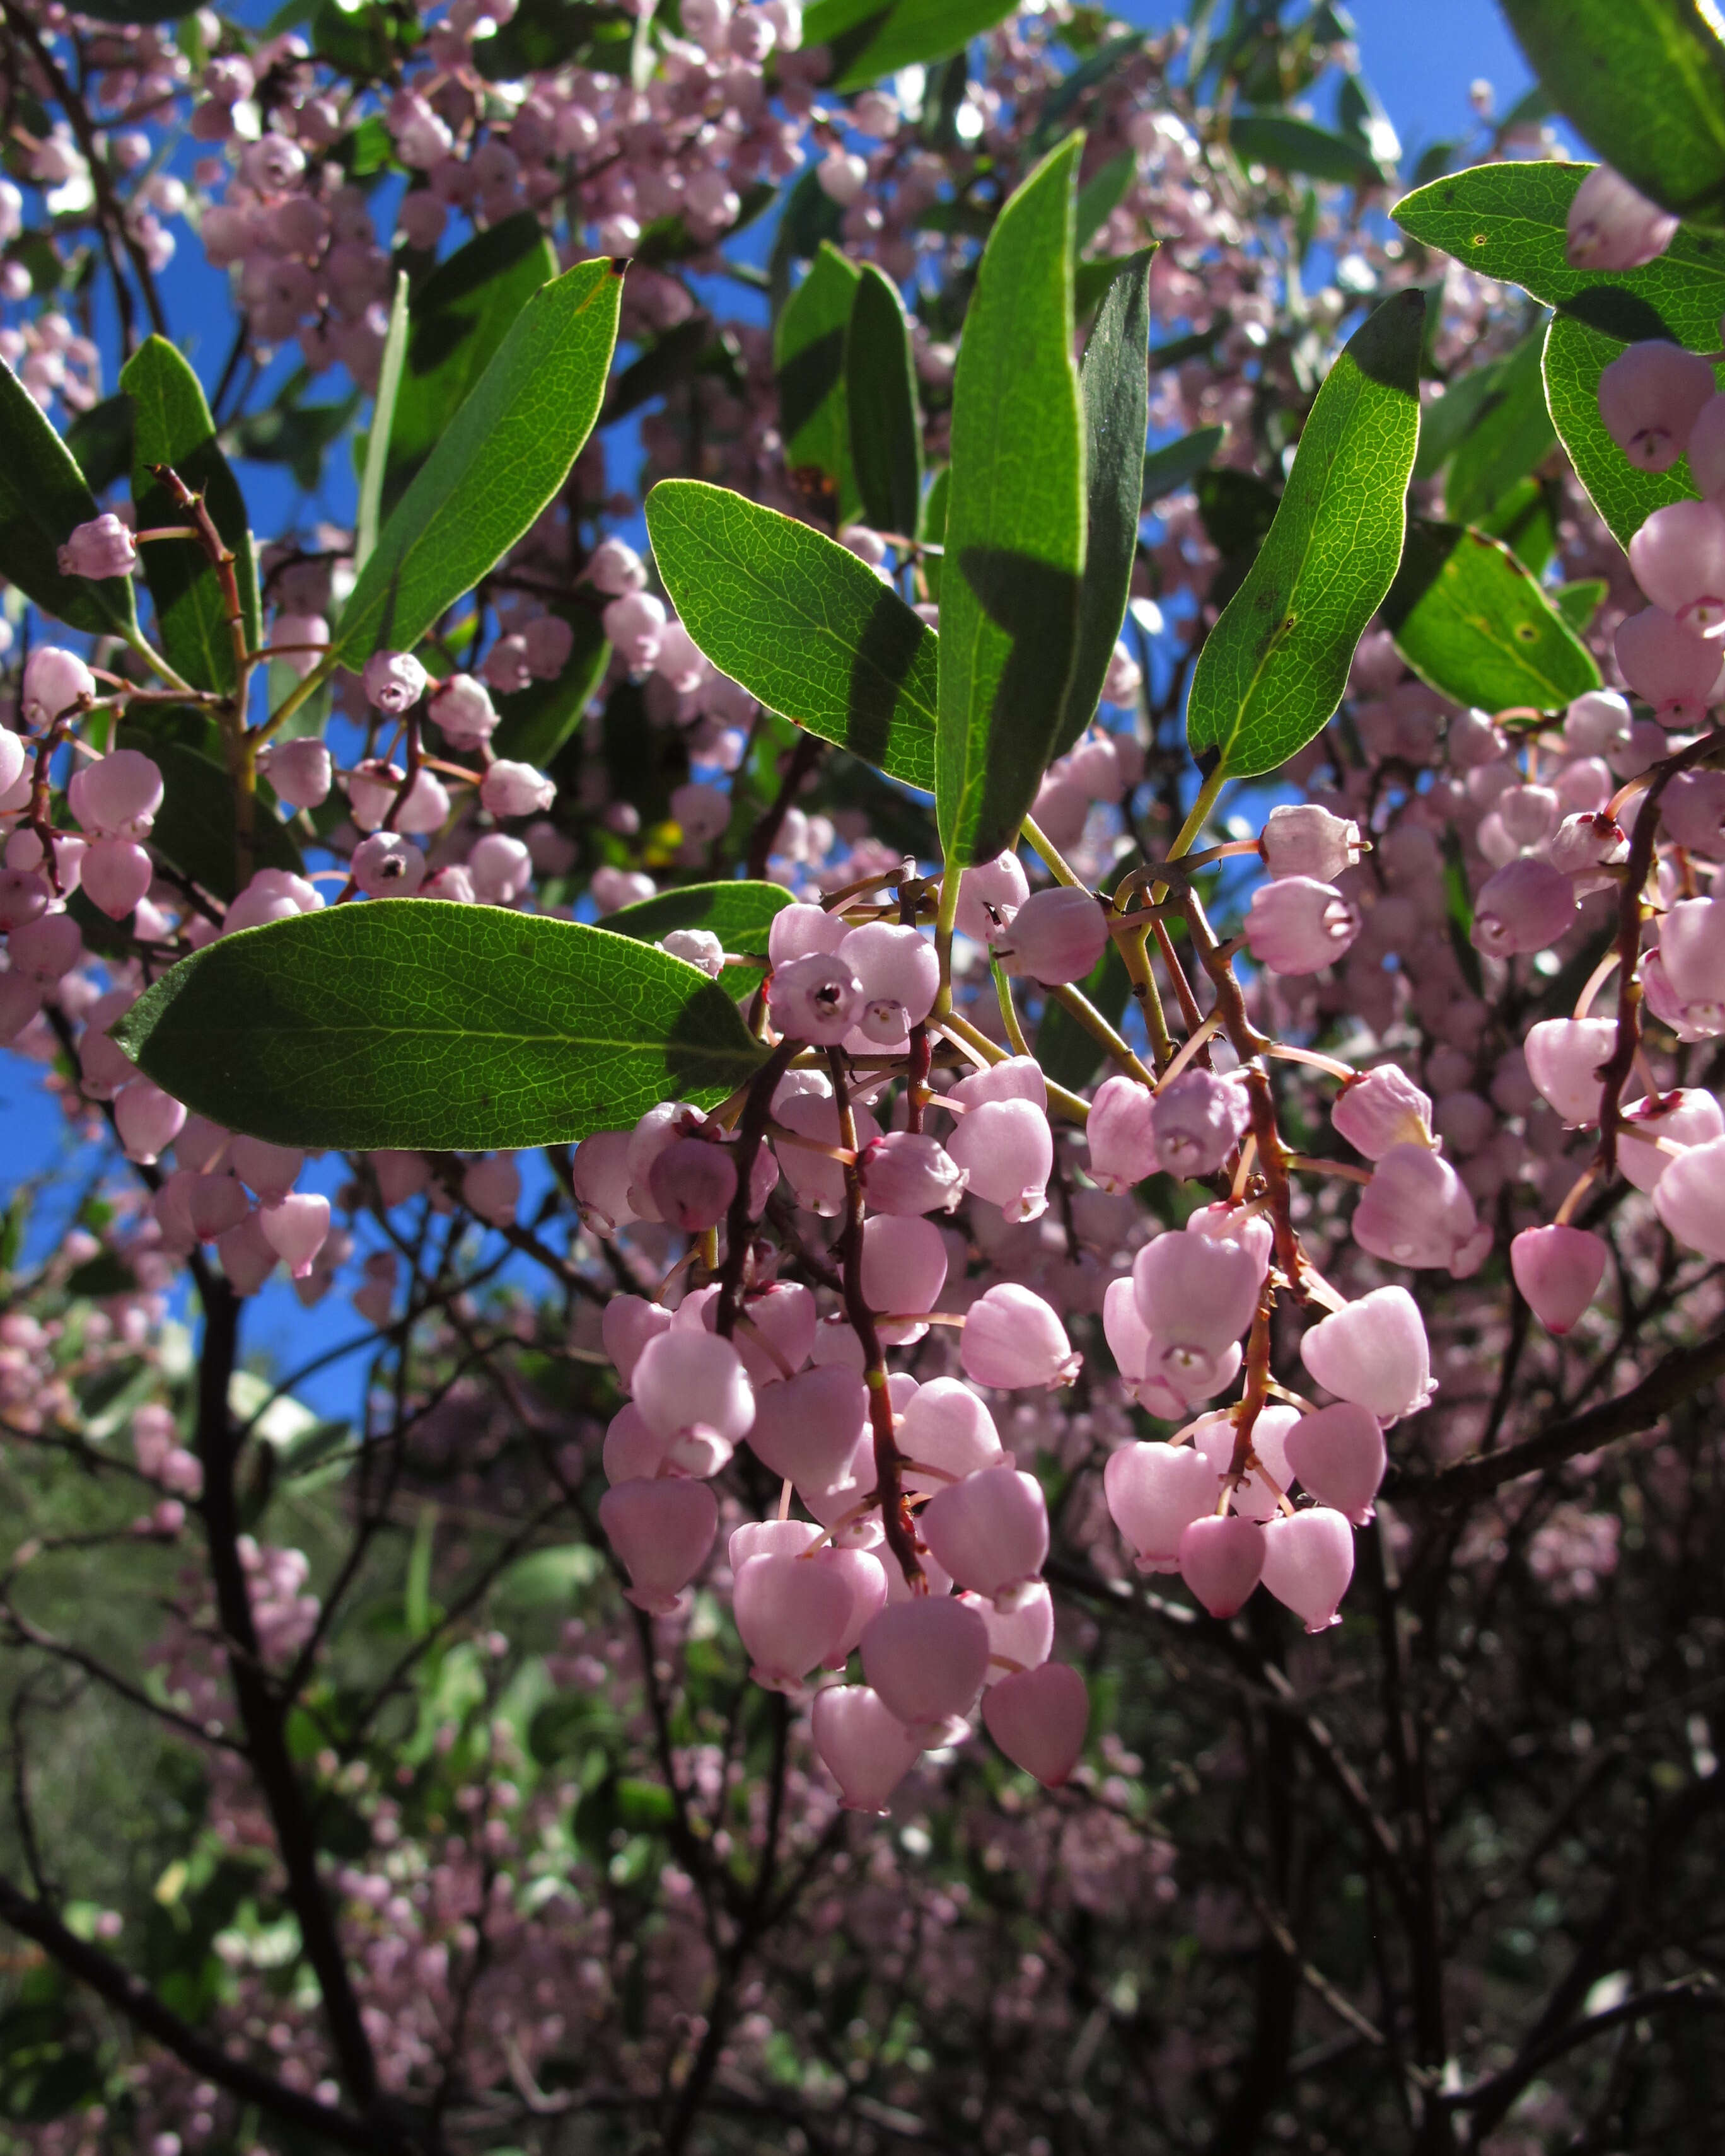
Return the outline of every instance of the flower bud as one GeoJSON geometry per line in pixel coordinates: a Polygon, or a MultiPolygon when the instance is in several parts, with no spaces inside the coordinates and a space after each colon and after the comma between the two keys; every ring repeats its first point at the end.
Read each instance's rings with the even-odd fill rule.
{"type": "Polygon", "coordinates": [[[1356,1525],[1365,1525],[1374,1516],[1374,1498],[1385,1471],[1387,1458],[1381,1425],[1368,1409],[1353,1402],[1343,1401],[1300,1417],[1285,1439],[1285,1455],[1292,1475],[1319,1503],[1334,1507],[1356,1525]]]}
{"type": "Polygon", "coordinates": [[[1174,1230],[1163,1232],[1138,1252],[1132,1268],[1133,1292],[1138,1315],[1153,1339],[1162,1345],[1197,1348],[1218,1355],[1247,1331],[1257,1310],[1263,1274],[1253,1252],[1244,1244],[1174,1230]]]}
{"type": "Polygon", "coordinates": [[[10,866],[0,871],[0,928],[10,932],[40,917],[47,911],[53,895],[46,880],[33,872],[10,866]]]}
{"type": "Polygon", "coordinates": [[[602,621],[605,634],[631,672],[640,673],[650,669],[658,653],[668,619],[663,603],[647,591],[636,589],[613,599],[603,610],[602,621]]]}
{"type": "Polygon", "coordinates": [[[603,1234],[609,1234],[638,1218],[628,1199],[633,1178],[627,1159],[630,1133],[620,1132],[596,1132],[579,1143],[571,1169],[572,1190],[584,1219],[603,1234]]]}
{"type": "Polygon", "coordinates": [[[1353,1538],[1349,1522],[1340,1512],[1322,1506],[1273,1518],[1266,1527],[1261,1581],[1269,1592],[1303,1620],[1307,1633],[1317,1633],[1338,1622],[1338,1605],[1350,1582],[1353,1568],[1353,1538]]]}
{"type": "Polygon", "coordinates": [[[116,921],[130,915],[148,891],[155,871],[147,851],[130,839],[118,837],[97,839],[88,849],[81,865],[80,887],[94,905],[116,921]]]}
{"type": "MultiPolygon", "coordinates": [[[[816,1151],[780,1140],[778,1149],[778,1163],[802,1204],[823,1217],[835,1217],[843,1210],[847,1195],[843,1164],[816,1151]]],[[[839,1146],[841,1133],[836,1103],[828,1095],[809,1091],[788,1093],[782,1088],[777,1098],[775,1116],[786,1130],[832,1148],[839,1146]]],[[[878,1126],[866,1108],[855,1107],[853,1119],[860,1162],[880,1139],[878,1126]]],[[[912,1211],[927,1209],[910,1204],[896,1205],[870,1199],[878,1211],[912,1211]]]]}
{"type": "Polygon", "coordinates": [[[732,1609],[739,1635],[752,1659],[751,1674],[757,1684],[787,1692],[798,1688],[814,1668],[829,1661],[845,1630],[852,1607],[852,1586],[841,1570],[815,1558],[780,1553],[750,1556],[736,1572],[732,1609]]]}
{"type": "Polygon", "coordinates": [[[1708,501],[1683,501],[1654,510],[1630,540],[1630,566],[1645,596],[1687,630],[1709,639],[1725,635],[1725,514],[1708,501]]]}
{"type": "Polygon", "coordinates": [[[95,678],[81,659],[59,647],[44,644],[33,652],[24,669],[22,691],[22,715],[27,731],[43,731],[64,713],[95,697],[98,691],[95,678]]]}
{"type": "Polygon", "coordinates": [[[259,1209],[259,1227],[270,1248],[286,1264],[292,1277],[304,1280],[311,1276],[316,1259],[328,1237],[331,1215],[330,1200],[320,1195],[295,1193],[259,1209]]]}
{"type": "Polygon", "coordinates": [[[488,689],[483,682],[466,673],[455,673],[434,689],[428,705],[429,716],[434,721],[449,747],[463,750],[476,750],[487,743],[499,720],[488,689]]]}
{"type": "Polygon", "coordinates": [[[686,1235],[696,1235],[717,1224],[725,1216],[736,1194],[737,1178],[734,1158],[726,1147],[696,1137],[678,1140],[656,1156],[648,1173],[649,1189],[661,1219],[686,1235]]]}
{"type": "Polygon", "coordinates": [[[1008,1221],[1029,1223],[1046,1212],[1046,1185],[1055,1162],[1052,1136],[1046,1115],[1028,1100],[1010,1099],[983,1102],[965,1112],[947,1143],[949,1155],[968,1178],[971,1194],[999,1207],[1008,1221]]]}
{"type": "MultiPolygon", "coordinates": [[[[330,625],[321,615],[277,614],[269,639],[272,649],[280,652],[277,662],[303,680],[321,665],[320,649],[327,650],[331,642],[330,625]]],[[[279,748],[295,745],[280,743],[279,748]]]]}
{"type": "Polygon", "coordinates": [[[1300,875],[1328,884],[1361,858],[1360,832],[1356,822],[1338,819],[1318,803],[1283,804],[1272,810],[1261,834],[1259,847],[1271,879],[1300,875]]]}
{"type": "Polygon", "coordinates": [[[600,593],[616,598],[644,588],[648,572],[641,557],[632,547],[620,538],[612,537],[603,540],[588,560],[584,575],[600,593]]]}
{"type": "Polygon", "coordinates": [[[143,1076],[131,1079],[116,1095],[114,1104],[116,1127],[128,1158],[141,1164],[151,1165],[172,1141],[186,1121],[186,1107],[143,1076]]]}
{"type": "Polygon", "coordinates": [[[933,1557],[957,1584],[1002,1605],[1011,1606],[1017,1591],[1036,1580],[1049,1553],[1049,1525],[1045,1499],[1036,1479],[1009,1464],[980,1471],[939,1491],[920,1515],[919,1532],[933,1557]]]}
{"type": "Polygon", "coordinates": [[[1609,815],[1595,812],[1566,816],[1552,837],[1547,850],[1551,865],[1568,877],[1587,879],[1582,889],[1608,888],[1610,879],[1595,879],[1590,872],[1604,865],[1621,864],[1627,856],[1627,839],[1620,826],[1609,815]]]}
{"type": "Polygon", "coordinates": [[[107,512],[74,527],[68,542],[58,547],[58,567],[62,577],[105,579],[129,575],[136,561],[136,543],[132,531],[118,516],[107,512]]]}
{"type": "Polygon", "coordinates": [[[1682,900],[1668,910],[1660,925],[1659,961],[1665,981],[1680,1007],[1681,1026],[1690,1037],[1708,1037],[1725,1031],[1725,898],[1682,900]]]}
{"type": "Polygon", "coordinates": [[[749,1445],[769,1471],[793,1482],[800,1491],[819,1493],[838,1482],[868,1424],[866,1387],[856,1372],[835,1364],[803,1370],[783,1382],[762,1386],[757,1397],[755,1419],[748,1433],[749,1445]]]}
{"type": "Polygon", "coordinates": [[[876,1213],[896,1215],[912,1215],[955,1209],[968,1187],[968,1177],[939,1142],[925,1134],[891,1132],[874,1139],[860,1154],[860,1168],[866,1202],[876,1213]]]}
{"type": "Polygon", "coordinates": [[[1676,234],[1679,218],[1650,201],[1611,167],[1601,163],[1589,172],[1572,200],[1567,217],[1566,254],[1571,268],[1590,271],[1615,271],[1636,269],[1663,254],[1676,234]]]}
{"type": "Polygon", "coordinates": [[[423,665],[410,652],[375,651],[364,665],[362,684],[367,704],[396,716],[410,710],[425,692],[429,680],[423,665]]]}
{"type": "Polygon", "coordinates": [[[732,1444],[747,1435],[755,1417],[754,1393],[734,1346],[728,1341],[700,1329],[672,1329],[647,1342],[631,1374],[635,1402],[649,1428],[667,1440],[683,1430],[709,1432],[732,1444]]]}
{"type": "Polygon", "coordinates": [[[1064,1786],[1081,1757],[1088,1726],[1089,1704],[1086,1684],[1079,1671],[1067,1664],[1048,1662],[1007,1676],[984,1691],[982,1716],[990,1735],[1004,1755],[1047,1788],[1064,1786]]]}
{"type": "Polygon", "coordinates": [[[868,162],[860,156],[834,146],[816,168],[816,179],[823,192],[841,207],[849,207],[858,200],[867,183],[869,174],[868,162]]]}
{"type": "Polygon", "coordinates": [[[1225,1620],[1237,1614],[1258,1584],[1265,1563],[1265,1528],[1234,1513],[1223,1517],[1212,1513],[1190,1522],[1181,1536],[1178,1567],[1188,1587],[1212,1617],[1225,1620]]]}
{"type": "Polygon", "coordinates": [[[426,855],[401,834],[380,830],[362,839],[352,854],[348,870],[359,890],[369,898],[407,897],[415,895],[425,877],[426,855]]]}
{"type": "Polygon", "coordinates": [[[1717,385],[1710,362],[1673,343],[1656,340],[1634,343],[1602,371],[1597,392],[1600,416],[1609,434],[1635,468],[1650,472],[1665,472],[1684,454],[1702,408],[1716,394],[1717,385]]]}
{"type": "Polygon", "coordinates": [[[1513,1239],[1510,1251],[1512,1268],[1517,1287],[1548,1331],[1558,1337],[1568,1334],[1591,1302],[1603,1279],[1609,1253],[1606,1244],[1597,1235],[1560,1224],[1524,1229],[1513,1239]]]}
{"type": "Polygon", "coordinates": [[[880,921],[857,927],[845,935],[835,954],[839,963],[848,967],[860,984],[863,1006],[857,1020],[860,1029],[871,1040],[890,1048],[904,1040],[911,1027],[923,1023],[930,1014],[939,988],[939,963],[932,942],[914,928],[880,921]]]}
{"type": "Polygon", "coordinates": [[[328,746],[320,739],[310,737],[270,744],[259,766],[278,797],[295,809],[310,809],[321,806],[329,795],[332,782],[332,761],[328,746]]]}
{"type": "Polygon", "coordinates": [[[1547,862],[1531,856],[1518,856],[1495,871],[1481,887],[1476,898],[1471,941],[1484,954],[1500,958],[1544,950],[1559,940],[1574,923],[1577,903],[1574,887],[1568,877],[1547,862]]]}
{"type": "Polygon", "coordinates": [[[649,1614],[663,1614],[675,1609],[679,1595],[706,1560],[717,1527],[717,1503],[710,1485],[701,1481],[655,1479],[619,1481],[607,1491],[598,1506],[600,1526],[632,1579],[628,1599],[649,1614]]]}
{"type": "Polygon", "coordinates": [[[937,1491],[993,1468],[1010,1464],[987,1405],[960,1379],[937,1377],[920,1387],[906,1406],[896,1436],[900,1450],[911,1465],[901,1477],[906,1490],[937,1491]]]}
{"type": "Polygon", "coordinates": [[[955,918],[956,930],[978,944],[993,945],[1030,895],[1026,873],[1015,852],[1008,850],[992,860],[963,870],[955,918]]]}
{"type": "Polygon", "coordinates": [[[480,789],[480,803],[489,814],[503,819],[524,816],[547,808],[557,793],[556,783],[533,767],[523,762],[499,759],[488,767],[480,789]]]}
{"type": "Polygon", "coordinates": [[[1072,1348],[1056,1313],[1041,1296],[1014,1282],[991,1286],[970,1308],[960,1335],[960,1361],[965,1373],[979,1384],[1005,1389],[1064,1386],[1076,1379],[1083,1358],[1072,1348]]]}
{"type": "Polygon", "coordinates": [[[511,907],[530,890],[534,870],[530,850],[522,840],[496,831],[482,835],[473,845],[465,865],[480,903],[511,907]]]}
{"type": "Polygon", "coordinates": [[[1250,1099],[1243,1084],[1199,1068],[1189,1068],[1157,1091],[1151,1106],[1150,1122],[1159,1166],[1168,1173],[1186,1179],[1207,1175],[1220,1166],[1250,1124],[1250,1099]]]}
{"type": "Polygon", "coordinates": [[[1116,1195],[1128,1192],[1159,1167],[1153,1125],[1153,1096],[1146,1086],[1124,1075],[1108,1077],[1096,1090],[1086,1127],[1090,1178],[1102,1189],[1116,1195]]]}
{"type": "Polygon", "coordinates": [[[976,1609],[952,1599],[922,1596],[887,1605],[865,1628],[860,1645],[866,1681],[891,1714],[912,1731],[928,1732],[969,1709],[981,1691],[988,1665],[988,1630],[976,1609]]]}
{"type": "Polygon", "coordinates": [[[813,956],[834,956],[851,932],[841,916],[815,905],[795,903],[783,907],[774,916],[768,932],[768,957],[773,969],[782,968],[795,960],[813,956]]]}
{"type": "Polygon", "coordinates": [[[1425,1143],[1392,1145],[1384,1154],[1353,1214],[1353,1231],[1354,1240],[1370,1254],[1410,1268],[1445,1267],[1456,1277],[1468,1277],[1482,1262],[1491,1246],[1491,1230],[1479,1224],[1471,1196],[1450,1163],[1425,1143]]]}
{"type": "Polygon", "coordinates": [[[1654,1192],[1654,1207],[1662,1222],[1677,1241],[1715,1261],[1725,1260],[1725,1137],[1690,1148],[1666,1168],[1654,1192]]]}
{"type": "Polygon", "coordinates": [[[1010,973],[1029,976],[1048,986],[1081,980],[1095,968],[1109,941],[1107,916],[1101,903],[1085,890],[1056,885],[1031,895],[1019,906],[1005,932],[995,937],[993,948],[1010,973]]]}
{"type": "Polygon", "coordinates": [[[1406,1144],[1432,1145],[1432,1100],[1394,1065],[1383,1065],[1345,1084],[1332,1108],[1332,1120],[1337,1134],[1368,1158],[1380,1160],[1393,1147],[1406,1144]]]}
{"type": "Polygon", "coordinates": [[[67,785],[68,804],[83,829],[93,836],[141,839],[149,834],[163,798],[162,773],[151,758],[136,750],[120,750],[78,767],[67,785]]]}
{"type": "Polygon", "coordinates": [[[520,1204],[521,1178],[512,1154],[501,1153],[469,1163],[462,1173],[462,1200],[476,1218],[498,1226],[512,1225],[520,1204]]]}
{"type": "Polygon", "coordinates": [[[1720,671],[1718,650],[1712,644],[1691,632],[1656,606],[1624,618],[1615,633],[1614,648],[1619,670],[1632,690],[1652,706],[1658,723],[1670,730],[1697,726],[1707,705],[1712,701],[1720,671]]]}
{"type": "Polygon", "coordinates": [[[1431,1392],[1429,1345],[1419,1308],[1404,1288],[1393,1286],[1376,1290],[1326,1317],[1305,1334],[1301,1343],[1301,1359],[1315,1380],[1338,1398],[1365,1407],[1385,1424],[1423,1407],[1431,1392]]]}
{"type": "Polygon", "coordinates": [[[1296,975],[1317,972],[1343,957],[1359,933],[1361,920],[1358,909],[1331,885],[1307,875],[1290,875],[1261,883],[1254,892],[1244,928],[1254,959],[1277,974],[1296,975]]]}
{"type": "Polygon", "coordinates": [[[1137,1568],[1146,1573],[1169,1573],[1178,1569],[1181,1538],[1191,1522],[1213,1512],[1219,1495],[1217,1477],[1208,1460],[1192,1445],[1158,1442],[1126,1444],[1110,1455],[1104,1467],[1104,1495],[1115,1525],[1135,1552],[1137,1568]]]}
{"type": "Polygon", "coordinates": [[[862,988],[854,973],[840,957],[809,954],[773,972],[768,984],[768,1002],[773,1024],[784,1038],[834,1046],[854,1028],[861,1015],[862,988]]]}
{"type": "Polygon", "coordinates": [[[817,1693],[811,1712],[811,1731],[817,1752],[841,1790],[841,1809],[874,1814],[885,1813],[894,1789],[919,1756],[922,1746],[869,1686],[848,1685],[827,1688],[817,1693]]]}
{"type": "Polygon", "coordinates": [[[1582,1128],[1599,1120],[1601,1090],[1599,1068],[1609,1060],[1616,1042],[1615,1020],[1596,1019],[1538,1021],[1529,1030],[1522,1045],[1528,1073],[1540,1092],[1568,1126],[1582,1128]]]}

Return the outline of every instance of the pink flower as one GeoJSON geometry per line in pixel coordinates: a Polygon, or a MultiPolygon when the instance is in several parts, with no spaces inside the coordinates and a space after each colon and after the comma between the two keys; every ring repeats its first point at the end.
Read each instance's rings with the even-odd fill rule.
{"type": "Polygon", "coordinates": [[[1276,973],[1295,976],[1316,972],[1343,957],[1361,930],[1358,910],[1331,885],[1307,876],[1292,875],[1266,880],[1254,893],[1245,924],[1246,938],[1254,958],[1276,973]]]}
{"type": "Polygon", "coordinates": [[[57,562],[61,576],[105,579],[129,575],[136,561],[136,543],[131,528],[110,511],[75,526],[69,540],[58,549],[57,562]]]}

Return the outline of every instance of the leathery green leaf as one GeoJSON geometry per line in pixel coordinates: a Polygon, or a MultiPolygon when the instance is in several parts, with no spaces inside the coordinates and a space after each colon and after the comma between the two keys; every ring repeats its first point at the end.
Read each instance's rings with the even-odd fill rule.
{"type": "Polygon", "coordinates": [[[1552,711],[1601,685],[1598,667],[1563,618],[1548,602],[1537,581],[1502,544],[1480,531],[1416,519],[1409,529],[1404,559],[1384,609],[1399,651],[1415,672],[1446,698],[1492,712],[1522,706],[1552,711]]]}
{"type": "Polygon", "coordinates": [[[915,537],[922,486],[922,427],[908,321],[898,290],[875,266],[865,264],[861,271],[850,317],[845,357],[845,388],[852,466],[864,520],[877,529],[915,537]]]}
{"type": "Polygon", "coordinates": [[[788,300],[776,326],[774,352],[785,459],[797,485],[824,499],[827,513],[837,522],[847,521],[856,511],[858,499],[851,459],[845,371],[849,325],[860,278],[860,270],[829,243],[822,242],[809,274],[788,300]]]}
{"type": "Polygon", "coordinates": [[[1012,13],[1017,0],[818,0],[803,13],[802,28],[804,46],[829,45],[834,64],[833,87],[842,92],[859,89],[904,68],[947,58],[1012,13]]]}
{"type": "Polygon", "coordinates": [[[1537,330],[1511,352],[1450,459],[1445,489],[1445,511],[1450,521],[1478,522],[1546,458],[1558,439],[1547,406],[1541,368],[1543,337],[1537,330]]]}
{"type": "Polygon", "coordinates": [[[72,627],[100,634],[136,633],[136,610],[130,578],[91,580],[60,574],[56,553],[77,525],[95,518],[98,506],[75,461],[54,429],[11,368],[0,363],[0,573],[46,612],[72,627]]]}

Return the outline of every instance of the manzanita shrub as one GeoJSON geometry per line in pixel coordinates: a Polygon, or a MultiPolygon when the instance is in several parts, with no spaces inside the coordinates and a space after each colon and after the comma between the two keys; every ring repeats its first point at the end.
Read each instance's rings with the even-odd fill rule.
{"type": "Polygon", "coordinates": [[[1155,37],[1065,0],[307,2],[256,26],[167,0],[2,0],[8,179],[0,182],[2,1034],[63,1106],[73,1150],[12,1202],[0,1348],[8,1754],[0,2147],[45,2155],[733,2149],[1712,2151],[1725,2115],[1720,1695],[1725,862],[1725,61],[1709,9],[1507,0],[1543,89],[1421,160],[1409,194],[1340,8],[1240,4],[1155,37]],[[228,279],[233,342],[175,343],[167,265],[188,248],[228,279]],[[300,1355],[277,1320],[284,1276],[304,1307],[352,1306],[300,1355]],[[321,1420],[295,1395],[348,1358],[354,1414],[321,1420]],[[1609,162],[1563,162],[1553,111],[1609,162]]]}

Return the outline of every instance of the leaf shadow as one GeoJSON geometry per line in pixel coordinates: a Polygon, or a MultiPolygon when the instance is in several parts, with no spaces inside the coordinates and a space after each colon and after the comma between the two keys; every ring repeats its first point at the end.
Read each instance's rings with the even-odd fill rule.
{"type": "Polygon", "coordinates": [[[787,445],[793,442],[843,380],[847,334],[842,326],[815,338],[785,359],[778,373],[782,435],[787,445]]]}
{"type": "Polygon", "coordinates": [[[957,567],[989,621],[1011,639],[1009,653],[997,684],[990,716],[979,822],[985,830],[1016,829],[1045,767],[1061,713],[1077,640],[1081,583],[1076,572],[1011,549],[968,546],[957,556],[957,567]],[[1035,765],[1025,794],[1027,765],[1035,765]]]}
{"type": "Polygon", "coordinates": [[[845,745],[853,753],[877,767],[884,763],[898,709],[900,691],[911,674],[927,632],[919,617],[891,590],[884,585],[871,608],[852,659],[848,683],[845,745]]]}

